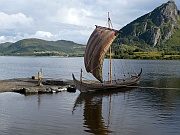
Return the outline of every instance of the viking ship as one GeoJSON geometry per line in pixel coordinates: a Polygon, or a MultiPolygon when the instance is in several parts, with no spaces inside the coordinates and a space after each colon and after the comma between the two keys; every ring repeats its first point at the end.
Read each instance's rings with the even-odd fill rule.
{"type": "Polygon", "coordinates": [[[112,49],[111,45],[120,32],[120,31],[110,28],[111,22],[109,15],[109,11],[108,13],[108,27],[104,27],[95,25],[96,27],[94,31],[92,33],[88,41],[86,46],[84,58],[84,62],[85,68],[87,72],[92,74],[97,80],[83,80],[82,77],[82,70],[81,68],[80,80],[77,80],[73,73],[72,75],[76,88],[81,92],[95,91],[104,90],[109,90],[124,87],[126,87],[130,85],[133,85],[139,82],[142,71],[142,68],[139,74],[133,75],[119,79],[112,79],[112,49]],[[109,74],[109,80],[107,81],[103,81],[102,71],[104,59],[106,54],[109,49],[109,74]]]}

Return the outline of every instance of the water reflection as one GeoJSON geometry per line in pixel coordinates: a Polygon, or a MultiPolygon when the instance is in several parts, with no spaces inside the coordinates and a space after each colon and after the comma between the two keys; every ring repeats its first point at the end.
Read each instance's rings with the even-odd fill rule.
{"type": "MultiPolygon", "coordinates": [[[[146,93],[147,96],[148,94],[147,98],[144,98],[145,102],[147,101],[152,104],[152,107],[158,109],[158,110],[162,110],[173,111],[179,102],[180,100],[180,78],[161,78],[163,79],[158,79],[151,81],[151,86],[152,86],[151,88],[145,87],[141,89],[141,97],[142,97],[146,96],[142,93],[146,93]]],[[[149,84],[150,82],[148,83],[146,81],[146,85],[149,84]]]]}
{"type": "Polygon", "coordinates": [[[112,95],[115,94],[122,92],[122,94],[125,92],[132,90],[132,88],[125,88],[124,87],[123,92],[121,88],[121,91],[117,90],[100,92],[84,93],[80,93],[76,100],[74,105],[73,112],[76,110],[76,107],[82,107],[83,105],[84,126],[86,128],[85,131],[97,135],[105,135],[109,134],[113,132],[110,128],[110,124],[111,120],[110,121],[111,115],[111,105],[112,95]],[[103,117],[103,107],[107,107],[108,109],[108,111],[106,112],[108,116],[107,118],[103,117]],[[108,104],[107,106],[103,106],[103,98],[105,97],[107,98],[109,103],[108,104]]]}
{"type": "Polygon", "coordinates": [[[92,133],[96,135],[119,134],[127,134],[131,135],[136,134],[142,135],[148,131],[149,131],[149,134],[163,134],[167,135],[173,133],[179,133],[179,122],[180,118],[178,114],[179,114],[180,100],[180,79],[174,78],[164,78],[158,79],[152,81],[148,81],[152,84],[149,88],[149,83],[142,80],[141,86],[133,86],[137,88],[129,88],[125,90],[127,91],[121,92],[117,90],[110,92],[109,91],[92,93],[80,93],[78,97],[75,102],[73,111],[76,111],[78,107],[83,109],[83,115],[84,119],[83,120],[84,130],[89,133],[92,133]]]}

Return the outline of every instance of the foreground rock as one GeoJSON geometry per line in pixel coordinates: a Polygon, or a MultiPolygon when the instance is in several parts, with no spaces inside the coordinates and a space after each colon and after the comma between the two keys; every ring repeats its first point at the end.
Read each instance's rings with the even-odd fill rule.
{"type": "Polygon", "coordinates": [[[0,92],[16,92],[25,94],[38,93],[44,93],[55,92],[59,92],[70,85],[73,85],[73,81],[71,80],[65,80],[59,79],[61,80],[49,79],[43,79],[42,82],[43,85],[42,86],[38,86],[38,80],[35,80],[31,78],[20,78],[16,79],[2,80],[0,82],[0,92]]]}

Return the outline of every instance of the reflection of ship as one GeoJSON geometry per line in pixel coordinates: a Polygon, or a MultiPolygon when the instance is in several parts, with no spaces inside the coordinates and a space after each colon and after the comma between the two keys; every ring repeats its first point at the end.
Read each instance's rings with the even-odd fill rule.
{"type": "MultiPolygon", "coordinates": [[[[119,31],[110,28],[111,22],[110,18],[108,13],[108,28],[99,26],[96,26],[95,30],[94,30],[89,39],[87,44],[84,59],[84,64],[87,72],[89,72],[99,81],[92,81],[82,80],[82,70],[80,80],[77,80],[74,75],[72,75],[75,84],[77,89],[78,89],[82,92],[92,91],[96,90],[113,89],[121,87],[125,87],[137,83],[139,80],[141,75],[142,69],[141,70],[139,74],[125,76],[122,80],[122,78],[116,79],[116,76],[114,79],[112,78],[113,74],[112,67],[112,54],[111,45],[114,40],[118,35],[119,31]],[[103,62],[106,54],[109,49],[109,55],[110,59],[109,66],[109,71],[108,75],[109,77],[108,81],[103,81],[102,72],[103,62]]],[[[115,72],[114,75],[115,77],[115,72]]]]}
{"type": "MultiPolygon", "coordinates": [[[[92,133],[96,135],[106,135],[111,133],[113,131],[111,131],[109,126],[110,126],[111,105],[111,95],[119,93],[118,92],[118,88],[117,90],[104,92],[97,92],[83,93],[81,92],[77,98],[74,105],[73,112],[74,113],[77,107],[78,108],[80,106],[84,106],[84,110],[83,114],[84,118],[84,125],[87,129],[84,131],[92,133]],[[103,117],[103,113],[102,110],[103,106],[102,105],[103,97],[105,97],[109,98],[109,102],[108,100],[109,105],[105,107],[109,108],[108,109],[108,113],[107,111],[108,118],[103,117]]],[[[128,91],[133,89],[132,88],[125,88],[124,91],[128,91]]],[[[122,89],[120,89],[120,92],[122,92],[122,89]]]]}

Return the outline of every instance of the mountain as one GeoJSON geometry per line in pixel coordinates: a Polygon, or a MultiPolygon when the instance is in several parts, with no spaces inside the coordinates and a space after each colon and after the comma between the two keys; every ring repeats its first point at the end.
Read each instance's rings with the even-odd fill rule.
{"type": "Polygon", "coordinates": [[[144,50],[148,50],[149,48],[154,49],[161,51],[168,48],[168,49],[173,50],[175,50],[172,48],[179,48],[180,51],[180,39],[177,38],[177,35],[180,35],[180,23],[179,19],[180,17],[180,13],[174,1],[172,0],[171,0],[167,2],[156,8],[151,12],[144,15],[138,18],[132,22],[128,24],[120,30],[122,32],[117,39],[116,42],[123,44],[125,44],[131,46],[136,46],[144,50]],[[172,44],[175,39],[176,43],[177,44],[172,44]],[[168,41],[172,40],[171,41],[171,42],[168,41]]]}
{"type": "MultiPolygon", "coordinates": [[[[129,23],[120,30],[121,32],[114,42],[113,47],[115,51],[114,54],[117,55],[121,55],[120,58],[125,58],[125,55],[134,55],[134,52],[163,52],[167,53],[171,52],[175,53],[180,52],[180,12],[177,8],[175,1],[171,0],[154,9],[153,11],[146,14],[129,23]],[[121,46],[118,45],[121,44],[121,46]]],[[[47,41],[39,39],[25,39],[19,41],[15,43],[6,43],[0,44],[0,55],[52,55],[65,56],[69,55],[76,56],[81,56],[84,54],[85,46],[77,44],[71,41],[60,40],[58,41],[47,41]]]]}
{"type": "Polygon", "coordinates": [[[38,39],[33,38],[31,39],[25,39],[18,41],[14,43],[6,43],[0,44],[0,54],[9,55],[56,55],[63,56],[72,55],[77,56],[82,55],[84,54],[85,46],[83,45],[78,44],[71,41],[60,40],[56,41],[49,41],[38,39]]]}

